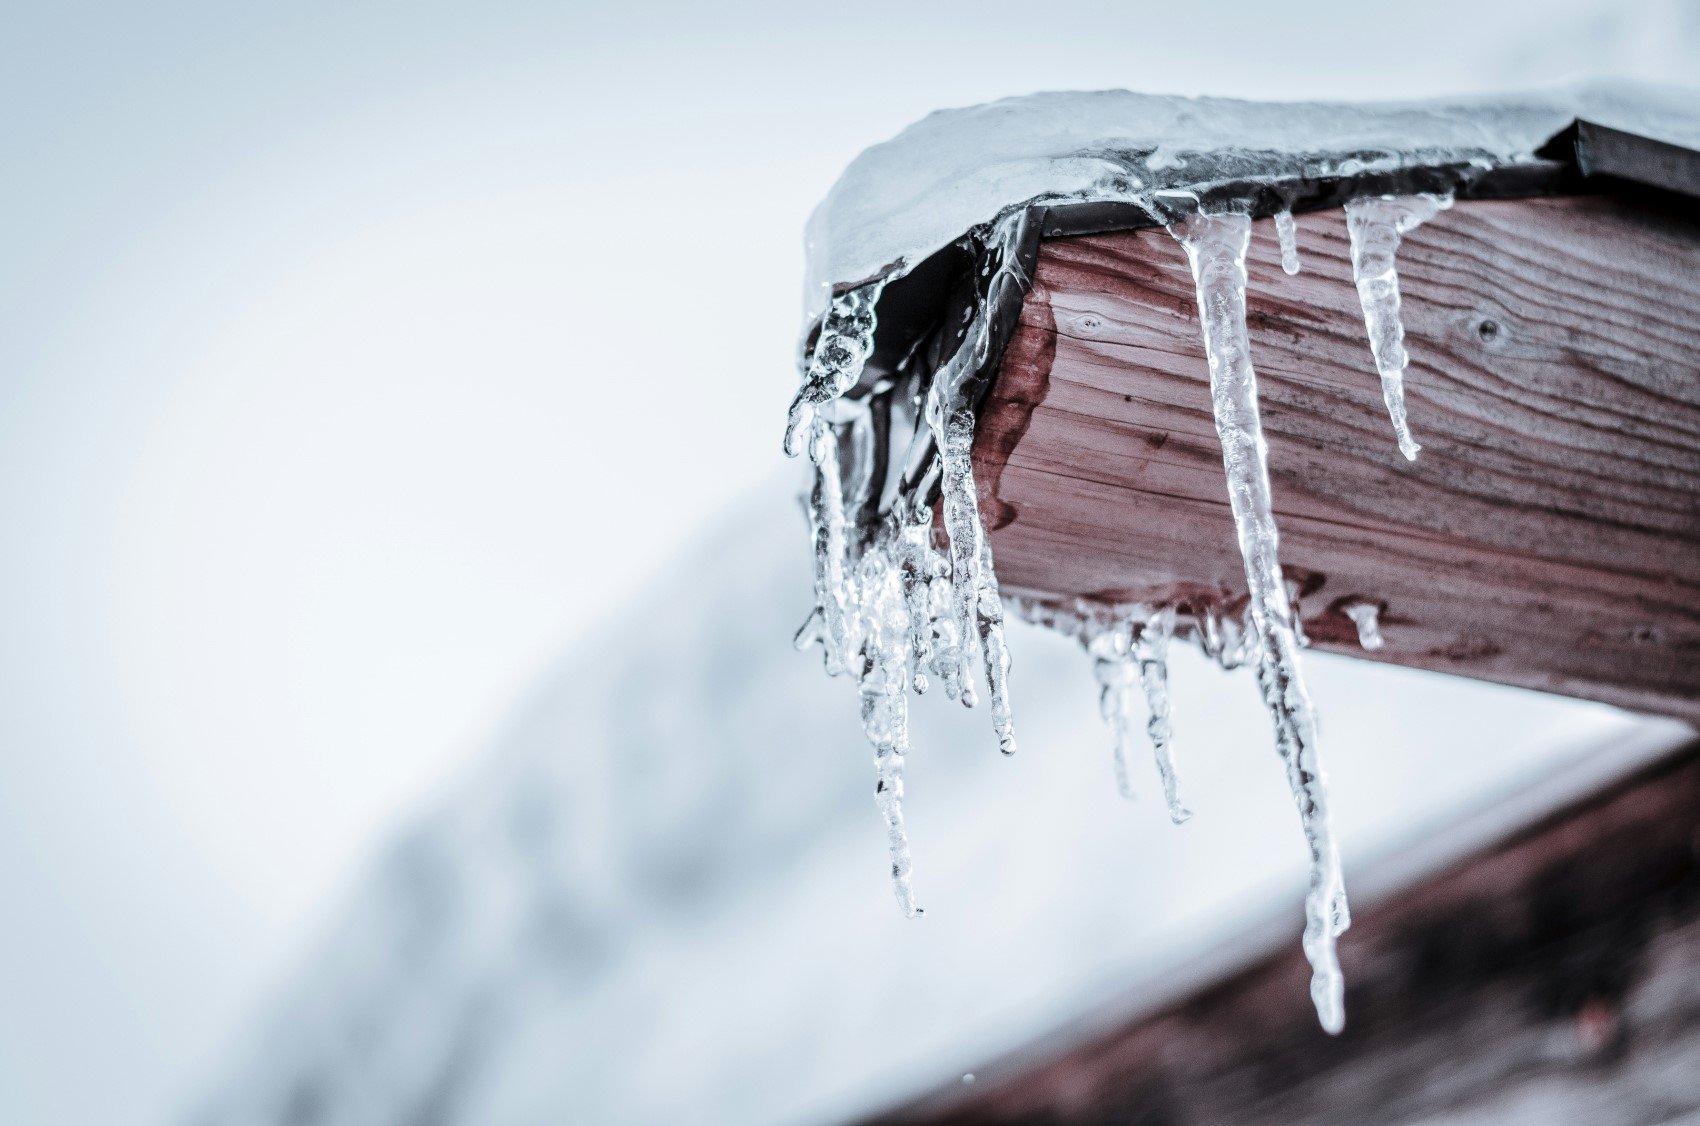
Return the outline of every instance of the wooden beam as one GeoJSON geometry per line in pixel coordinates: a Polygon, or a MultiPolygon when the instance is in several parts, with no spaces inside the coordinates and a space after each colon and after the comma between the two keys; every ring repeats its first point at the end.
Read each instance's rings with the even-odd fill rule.
{"type": "MultiPolygon", "coordinates": [[[[1700,218],[1671,206],[1605,195],[1461,203],[1406,236],[1398,258],[1410,363],[1406,381],[1412,427],[1424,450],[1413,464],[1398,454],[1382,401],[1351,276],[1343,211],[1298,217],[1303,273],[1285,277],[1269,221],[1256,223],[1249,259],[1249,321],[1287,576],[1301,586],[1304,625],[1316,647],[1700,720],[1700,218]],[[1381,603],[1385,649],[1364,654],[1342,607],[1357,599],[1381,603]]],[[[1059,239],[1041,245],[1032,290],[982,416],[974,458],[1000,581],[1007,593],[1112,600],[1243,598],[1245,587],[1228,507],[1189,270],[1179,246],[1160,229],[1059,239]]]]}
{"type": "Polygon", "coordinates": [[[1688,749],[1363,912],[1341,941],[1349,1024],[1338,1038],[1321,1032],[1307,1001],[1308,966],[1294,944],[1176,1004],[1047,1054],[1030,1052],[978,1070],[972,1087],[960,1083],[875,1120],[895,1124],[1017,1123],[1191,1126],[1284,1122],[1664,1122],[1700,1107],[1700,747],[1688,749]]]}

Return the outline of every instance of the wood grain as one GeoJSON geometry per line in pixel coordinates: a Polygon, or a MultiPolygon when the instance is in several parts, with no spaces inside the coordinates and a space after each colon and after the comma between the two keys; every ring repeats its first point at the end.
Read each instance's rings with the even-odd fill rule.
{"type": "MultiPolygon", "coordinates": [[[[1284,276],[1269,221],[1256,223],[1249,259],[1249,328],[1261,394],[1284,565],[1303,590],[1303,620],[1316,647],[1700,720],[1700,219],[1643,201],[1592,196],[1462,203],[1406,236],[1399,258],[1410,365],[1406,379],[1412,429],[1424,449],[1414,464],[1399,455],[1383,405],[1352,280],[1343,211],[1298,217],[1303,274],[1284,276]],[[1381,602],[1385,649],[1363,654],[1340,607],[1360,598],[1381,602]]],[[[1190,274],[1180,248],[1162,230],[1056,239],[1041,246],[1033,287],[981,420],[975,465],[1000,580],[1008,593],[1101,599],[1242,598],[1245,587],[1226,497],[1190,274]]]]}
{"type": "Polygon", "coordinates": [[[1700,749],[1688,750],[1362,912],[1341,942],[1349,1024],[1334,1038],[1318,1029],[1306,992],[1309,970],[1295,944],[1167,1008],[1047,1053],[1030,1051],[977,1070],[972,1088],[958,1083],[876,1120],[912,1124],[1022,1123],[1085,1126],[1229,1126],[1243,1123],[1572,1122],[1606,1126],[1674,1121],[1700,1108],[1700,749]]]}

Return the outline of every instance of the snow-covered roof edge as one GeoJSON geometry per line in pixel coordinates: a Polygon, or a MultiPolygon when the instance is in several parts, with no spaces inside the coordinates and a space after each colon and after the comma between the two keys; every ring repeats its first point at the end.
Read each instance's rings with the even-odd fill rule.
{"type": "Polygon", "coordinates": [[[902,273],[970,231],[1017,207],[1037,203],[1114,203],[1149,208],[1163,196],[1194,193],[1227,180],[1273,185],[1445,166],[1490,170],[1537,162],[1536,152],[1579,119],[1689,149],[1700,149],[1700,91],[1635,83],[1613,83],[1490,96],[1409,102],[1265,102],[1136,94],[1122,90],[1034,94],[967,108],[937,111],[854,159],[810,218],[805,289],[805,326],[816,322],[835,288],[902,273]]]}

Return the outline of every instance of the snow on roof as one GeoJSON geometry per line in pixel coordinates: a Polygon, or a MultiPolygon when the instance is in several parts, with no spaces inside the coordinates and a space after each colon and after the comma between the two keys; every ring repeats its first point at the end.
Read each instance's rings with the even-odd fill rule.
{"type": "Polygon", "coordinates": [[[808,229],[805,322],[820,316],[835,285],[852,284],[905,270],[1012,207],[1040,201],[1142,201],[1162,192],[1250,178],[1273,182],[1457,164],[1491,168],[1533,161],[1536,150],[1578,118],[1688,148],[1700,148],[1700,91],[1642,84],[1615,83],[1484,97],[1377,103],[1263,102],[1139,94],[1123,90],[1042,93],[932,114],[855,158],[813,214],[808,229]]]}

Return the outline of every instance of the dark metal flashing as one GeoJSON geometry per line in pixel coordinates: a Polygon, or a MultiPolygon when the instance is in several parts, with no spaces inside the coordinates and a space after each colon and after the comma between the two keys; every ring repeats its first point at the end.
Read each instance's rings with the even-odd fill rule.
{"type": "Polygon", "coordinates": [[[1572,162],[1583,179],[1597,182],[1601,180],[1655,189],[1700,201],[1700,152],[1580,119],[1541,149],[1541,156],[1572,162]]]}

